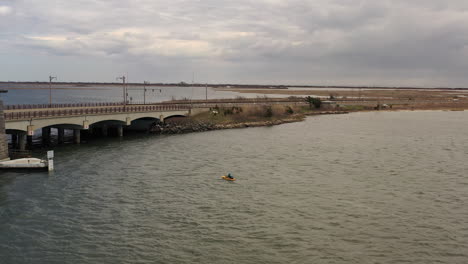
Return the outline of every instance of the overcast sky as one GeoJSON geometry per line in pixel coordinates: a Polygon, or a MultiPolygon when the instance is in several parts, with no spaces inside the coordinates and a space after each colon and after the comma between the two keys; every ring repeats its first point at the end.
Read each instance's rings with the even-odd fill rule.
{"type": "Polygon", "coordinates": [[[191,82],[193,72],[196,82],[225,83],[359,85],[468,86],[468,0],[221,0],[116,0],[112,1],[96,0],[0,0],[0,80],[45,81],[50,74],[57,75],[59,81],[92,81],[113,82],[118,75],[127,74],[131,82],[151,81],[156,82],[191,82]]]}

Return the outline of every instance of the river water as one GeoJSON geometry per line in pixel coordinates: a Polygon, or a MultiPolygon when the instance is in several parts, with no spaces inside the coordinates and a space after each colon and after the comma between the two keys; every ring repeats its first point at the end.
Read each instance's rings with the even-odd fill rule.
{"type": "Polygon", "coordinates": [[[468,178],[466,163],[468,151],[468,112],[428,112],[378,112],[310,117],[304,122],[268,127],[240,129],[167,136],[132,136],[121,141],[112,139],[79,146],[68,145],[56,149],[55,174],[2,172],[0,176],[0,263],[314,263],[468,263],[468,178]],[[230,171],[238,180],[230,183],[220,179],[221,174],[230,171]]]}
{"type": "MultiPolygon", "coordinates": [[[[197,100],[206,99],[234,98],[239,97],[253,98],[260,97],[287,97],[287,95],[275,94],[267,94],[269,95],[250,93],[240,93],[210,88],[212,87],[192,87],[188,86],[174,87],[170,87],[148,86],[145,93],[143,86],[137,86],[127,85],[128,101],[133,104],[151,103],[155,103],[172,100],[191,99],[197,100]]],[[[74,84],[66,85],[60,85],[58,84],[53,86],[52,93],[52,103],[86,103],[109,102],[123,102],[123,89],[122,85],[94,85],[78,86],[74,84]]],[[[8,90],[7,94],[0,94],[5,105],[26,104],[49,104],[49,92],[48,85],[40,84],[18,84],[0,83],[0,89],[8,90]]]]}

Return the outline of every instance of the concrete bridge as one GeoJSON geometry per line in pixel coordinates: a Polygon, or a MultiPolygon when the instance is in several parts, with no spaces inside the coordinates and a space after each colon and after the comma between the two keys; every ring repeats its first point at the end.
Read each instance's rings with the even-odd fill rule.
{"type": "Polygon", "coordinates": [[[97,104],[55,105],[49,108],[32,108],[28,109],[8,107],[4,112],[5,124],[6,133],[11,135],[12,142],[15,149],[24,150],[28,142],[31,144],[33,135],[41,134],[44,143],[50,142],[51,132],[51,128],[57,129],[58,144],[64,141],[65,130],[73,130],[74,143],[81,143],[81,132],[85,131],[92,134],[98,134],[107,136],[111,130],[116,136],[123,137],[124,127],[136,130],[149,130],[151,124],[157,121],[163,122],[166,119],[174,117],[184,117],[198,112],[207,111],[207,108],[192,108],[188,105],[122,105],[110,103],[111,104],[97,104]]]}

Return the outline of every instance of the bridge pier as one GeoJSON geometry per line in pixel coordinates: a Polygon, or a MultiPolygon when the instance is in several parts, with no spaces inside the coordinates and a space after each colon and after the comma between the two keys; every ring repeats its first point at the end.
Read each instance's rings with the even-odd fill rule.
{"type": "Polygon", "coordinates": [[[102,134],[105,138],[106,137],[108,136],[108,126],[104,124],[103,124],[101,128],[102,134]]]}
{"type": "Polygon", "coordinates": [[[17,145],[18,141],[18,136],[15,134],[11,134],[11,140],[12,146],[14,149],[17,145]]]}
{"type": "Polygon", "coordinates": [[[27,141],[27,137],[26,133],[21,133],[17,135],[18,139],[18,149],[22,151],[26,150],[27,141]]]}
{"type": "Polygon", "coordinates": [[[65,129],[63,128],[57,128],[58,132],[58,144],[62,144],[64,143],[64,139],[65,129]]]}
{"type": "Polygon", "coordinates": [[[27,145],[28,149],[32,149],[33,145],[33,136],[31,135],[27,135],[27,145]]]}
{"type": "Polygon", "coordinates": [[[76,144],[80,144],[81,142],[81,130],[79,129],[74,129],[73,132],[74,143],[76,144]]]}
{"type": "Polygon", "coordinates": [[[122,125],[118,125],[117,127],[117,131],[118,137],[123,137],[123,126],[122,125]]]}
{"type": "Polygon", "coordinates": [[[50,145],[50,141],[51,129],[50,127],[44,127],[46,128],[42,128],[42,143],[45,145],[50,145]]]}

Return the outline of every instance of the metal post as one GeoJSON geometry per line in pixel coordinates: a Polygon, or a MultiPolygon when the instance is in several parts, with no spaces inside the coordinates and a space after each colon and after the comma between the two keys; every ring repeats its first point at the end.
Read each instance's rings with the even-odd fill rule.
{"type": "Polygon", "coordinates": [[[54,155],[54,151],[52,150],[47,152],[48,166],[48,170],[49,172],[54,170],[54,165],[53,161],[54,155]]]}
{"type": "Polygon", "coordinates": [[[206,83],[205,90],[206,102],[208,100],[207,91],[207,85],[206,83]]]}
{"type": "Polygon", "coordinates": [[[127,103],[127,96],[126,81],[126,76],[121,76],[123,77],[119,77],[115,78],[118,80],[122,80],[123,82],[123,93],[124,107],[127,103]]]}
{"type": "Polygon", "coordinates": [[[146,85],[149,85],[150,83],[146,81],[144,81],[144,104],[146,104],[146,94],[147,88],[146,90],[146,85]]]}
{"type": "Polygon", "coordinates": [[[52,80],[57,79],[57,77],[49,76],[49,104],[51,107],[52,103],[52,80]]]}

